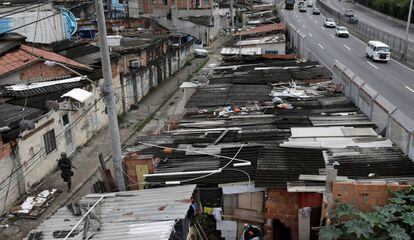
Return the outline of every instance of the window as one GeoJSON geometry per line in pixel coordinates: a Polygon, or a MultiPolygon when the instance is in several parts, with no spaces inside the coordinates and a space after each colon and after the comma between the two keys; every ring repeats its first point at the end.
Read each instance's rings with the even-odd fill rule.
{"type": "Polygon", "coordinates": [[[74,110],[75,110],[79,111],[84,109],[85,107],[85,103],[79,102],[73,102],[72,105],[74,110]]]}
{"type": "Polygon", "coordinates": [[[65,126],[69,124],[69,116],[70,115],[66,114],[62,116],[62,125],[65,126]]]}
{"type": "Polygon", "coordinates": [[[265,50],[265,54],[278,54],[278,51],[276,50],[265,50]]]}
{"type": "Polygon", "coordinates": [[[53,151],[57,148],[56,143],[56,141],[54,129],[51,130],[47,132],[47,133],[43,135],[45,147],[45,150],[47,155],[53,151]]]}
{"type": "Polygon", "coordinates": [[[168,5],[168,0],[163,0],[163,5],[168,5]]]}
{"type": "Polygon", "coordinates": [[[208,7],[209,5],[209,0],[205,0],[205,7],[208,7]]]}

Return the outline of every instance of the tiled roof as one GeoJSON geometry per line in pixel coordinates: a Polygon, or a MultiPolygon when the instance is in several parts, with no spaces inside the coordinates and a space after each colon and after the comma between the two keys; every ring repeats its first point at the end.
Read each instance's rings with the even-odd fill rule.
{"type": "Polygon", "coordinates": [[[28,65],[32,64],[39,60],[47,60],[56,62],[67,65],[73,67],[83,69],[89,69],[89,67],[65,57],[62,56],[55,53],[35,48],[30,47],[25,45],[21,45],[19,49],[8,53],[0,57],[0,75],[8,74],[28,65]]]}
{"type": "Polygon", "coordinates": [[[265,34],[280,31],[285,31],[286,29],[286,28],[285,24],[281,23],[276,23],[278,24],[270,24],[264,25],[254,28],[250,30],[239,32],[234,35],[237,36],[247,36],[252,35],[265,34]]]}

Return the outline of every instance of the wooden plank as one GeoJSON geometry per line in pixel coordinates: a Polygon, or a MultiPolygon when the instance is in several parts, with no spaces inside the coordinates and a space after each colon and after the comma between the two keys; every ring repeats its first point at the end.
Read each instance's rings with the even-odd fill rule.
{"type": "Polygon", "coordinates": [[[261,213],[254,210],[244,209],[237,208],[233,210],[232,220],[233,220],[242,222],[256,224],[254,223],[264,224],[265,220],[264,219],[264,213],[261,213]]]}
{"type": "MultiPolygon", "coordinates": [[[[306,175],[304,174],[299,176],[299,180],[304,181],[319,181],[323,182],[326,181],[326,175],[306,175]]],[[[336,179],[337,182],[353,182],[356,181],[345,176],[337,176],[336,179]]]]}

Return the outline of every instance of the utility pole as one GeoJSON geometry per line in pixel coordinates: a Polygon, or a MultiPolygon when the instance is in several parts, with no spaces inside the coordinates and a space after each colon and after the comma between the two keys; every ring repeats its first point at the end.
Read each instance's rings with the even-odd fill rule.
{"type": "Polygon", "coordinates": [[[231,33],[233,34],[235,30],[234,21],[234,15],[233,10],[234,0],[230,0],[230,9],[231,25],[232,26],[231,33]]]}
{"type": "Polygon", "coordinates": [[[103,90],[104,97],[106,104],[108,118],[110,138],[112,147],[112,155],[115,179],[117,187],[119,191],[125,191],[125,184],[123,171],[122,158],[122,154],[120,136],[119,132],[116,108],[115,101],[115,97],[114,90],[112,84],[112,76],[110,60],[109,55],[109,49],[107,41],[107,36],[103,5],[102,0],[95,0],[96,3],[97,19],[99,35],[100,35],[99,40],[101,55],[102,67],[104,79],[103,90]]]}
{"type": "Polygon", "coordinates": [[[407,57],[406,56],[408,49],[408,36],[411,20],[412,11],[413,5],[414,0],[412,0],[410,1],[409,12],[407,22],[405,36],[405,44],[403,56],[403,59],[407,57]]]}
{"type": "Polygon", "coordinates": [[[333,216],[333,202],[334,204],[333,197],[333,184],[335,183],[337,175],[337,171],[339,171],[333,167],[329,166],[330,167],[326,167],[326,177],[325,190],[325,194],[327,202],[327,214],[330,220],[333,216]]]}

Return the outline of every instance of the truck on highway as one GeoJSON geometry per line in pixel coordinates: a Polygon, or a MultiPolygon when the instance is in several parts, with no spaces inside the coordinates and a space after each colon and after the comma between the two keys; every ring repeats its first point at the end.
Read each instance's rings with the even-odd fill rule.
{"type": "Polygon", "coordinates": [[[294,8],[295,0],[285,0],[285,9],[288,10],[293,10],[294,8]]]}

